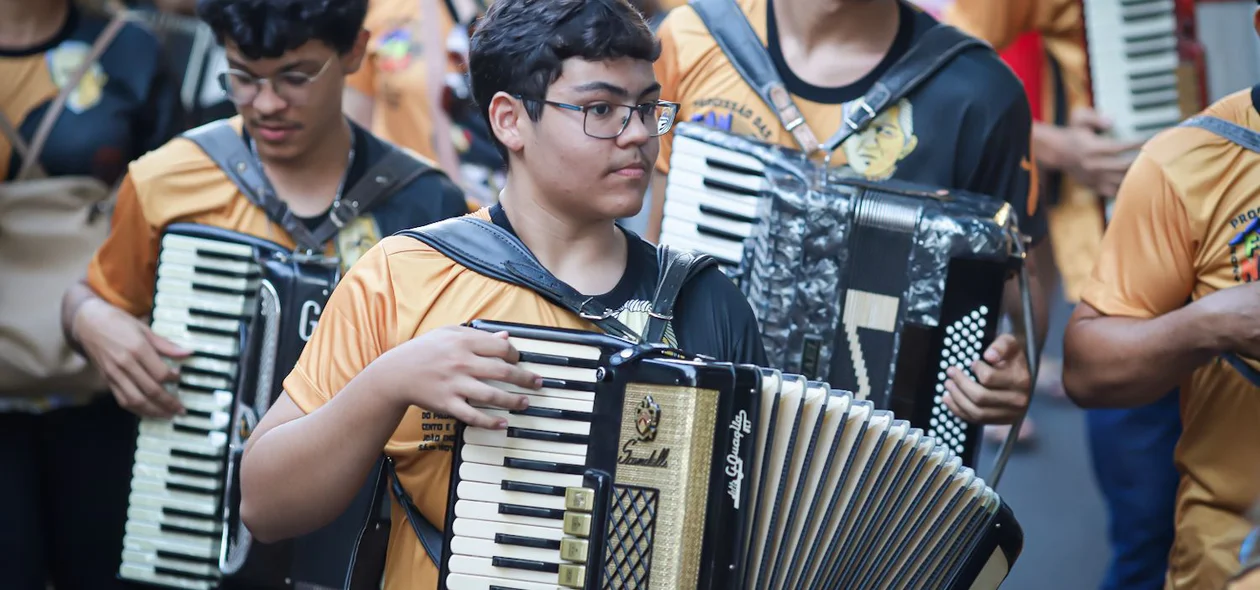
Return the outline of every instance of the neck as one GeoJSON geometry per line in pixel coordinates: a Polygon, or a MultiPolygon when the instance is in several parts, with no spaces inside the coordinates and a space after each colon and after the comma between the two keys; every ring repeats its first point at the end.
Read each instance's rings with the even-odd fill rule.
{"type": "Polygon", "coordinates": [[[813,2],[797,0],[778,0],[773,5],[774,13],[781,39],[792,39],[807,48],[843,46],[857,48],[866,47],[886,51],[897,30],[899,0],[829,0],[813,2]]]}
{"type": "Polygon", "coordinates": [[[624,273],[628,246],[626,237],[611,220],[590,221],[577,219],[539,198],[541,192],[535,184],[509,170],[508,178],[499,199],[503,209],[517,236],[549,271],[559,279],[584,294],[596,295],[611,291],[624,273]]]}
{"type": "Polygon", "coordinates": [[[296,215],[309,217],[324,211],[331,205],[351,163],[348,156],[352,143],[352,131],[348,123],[342,117],[339,124],[331,125],[325,135],[314,142],[311,151],[289,159],[273,159],[261,158],[265,172],[280,196],[296,215]]]}
{"type": "Polygon", "coordinates": [[[0,0],[0,48],[22,48],[37,45],[50,39],[56,34],[64,22],[69,10],[69,0],[0,0]]]}

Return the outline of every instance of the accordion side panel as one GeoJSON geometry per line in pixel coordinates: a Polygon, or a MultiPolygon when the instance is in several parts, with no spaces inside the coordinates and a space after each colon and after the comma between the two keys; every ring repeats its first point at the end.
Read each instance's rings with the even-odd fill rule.
{"type": "Polygon", "coordinates": [[[621,451],[614,480],[614,501],[605,556],[603,588],[631,590],[662,590],[694,587],[699,583],[713,444],[719,400],[719,391],[695,388],[663,387],[627,384],[620,435],[621,451]]]}

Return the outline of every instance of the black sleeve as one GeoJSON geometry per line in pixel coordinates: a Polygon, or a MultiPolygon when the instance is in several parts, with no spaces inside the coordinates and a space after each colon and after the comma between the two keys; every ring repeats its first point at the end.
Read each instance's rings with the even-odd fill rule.
{"type": "Polygon", "coordinates": [[[408,227],[423,225],[467,214],[469,210],[463,191],[445,175],[440,173],[425,173],[410,184],[405,191],[407,198],[413,201],[408,208],[417,207],[419,219],[413,219],[408,227]]]}
{"type": "Polygon", "coordinates": [[[735,285],[718,268],[709,268],[702,272],[685,286],[679,296],[673,324],[680,348],[691,353],[707,355],[725,362],[766,366],[767,359],[756,318],[747,300],[735,285]]]}
{"type": "Polygon", "coordinates": [[[964,156],[974,154],[964,189],[999,198],[1011,204],[1018,217],[1020,230],[1036,244],[1048,233],[1044,208],[1040,204],[1031,148],[1032,120],[1030,106],[1021,85],[992,93],[990,100],[999,107],[983,114],[976,128],[983,130],[981,134],[964,137],[957,153],[964,156]]]}

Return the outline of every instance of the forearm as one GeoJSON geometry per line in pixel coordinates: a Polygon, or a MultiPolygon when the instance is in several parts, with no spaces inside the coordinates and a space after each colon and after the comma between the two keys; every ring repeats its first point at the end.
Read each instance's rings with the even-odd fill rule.
{"type": "Polygon", "coordinates": [[[1063,384],[1067,393],[1081,407],[1136,407],[1154,402],[1176,386],[1196,369],[1221,352],[1221,343],[1211,327],[1212,323],[1199,307],[1192,305],[1152,319],[1141,319],[1110,316],[1083,317],[1079,306],[1065,333],[1063,384]]]}
{"type": "Polygon", "coordinates": [[[1041,122],[1034,122],[1032,134],[1033,152],[1040,167],[1047,171],[1061,171],[1066,167],[1070,156],[1063,148],[1065,143],[1064,136],[1064,129],[1055,125],[1041,122]]]}
{"type": "Polygon", "coordinates": [[[345,510],[363,483],[390,436],[396,429],[406,409],[385,401],[380,381],[368,367],[328,403],[315,411],[279,425],[249,442],[244,455],[241,474],[243,519],[253,534],[264,542],[290,538],[311,532],[329,523],[345,510]]]}

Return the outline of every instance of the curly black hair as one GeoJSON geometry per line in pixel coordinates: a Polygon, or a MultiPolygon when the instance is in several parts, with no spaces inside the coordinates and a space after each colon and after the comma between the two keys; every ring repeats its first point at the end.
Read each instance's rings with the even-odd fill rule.
{"type": "MultiPolygon", "coordinates": [[[[472,95],[489,125],[489,102],[498,91],[540,99],[561,74],[563,62],[571,57],[597,61],[626,57],[654,62],[660,55],[660,46],[639,10],[626,0],[495,0],[478,24],[471,40],[469,61],[472,95]]],[[[537,121],[541,116],[543,104],[528,100],[525,106],[531,119],[537,121]]],[[[507,151],[495,138],[496,145],[506,160],[507,151]]]]}
{"type": "Polygon", "coordinates": [[[365,20],[369,0],[199,0],[196,13],[214,32],[220,43],[232,40],[247,59],[274,59],[313,40],[321,41],[343,55],[352,50],[365,20]]]}

